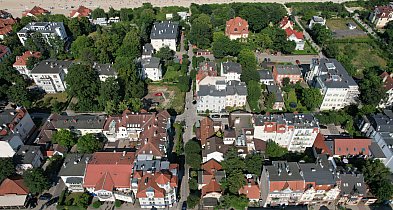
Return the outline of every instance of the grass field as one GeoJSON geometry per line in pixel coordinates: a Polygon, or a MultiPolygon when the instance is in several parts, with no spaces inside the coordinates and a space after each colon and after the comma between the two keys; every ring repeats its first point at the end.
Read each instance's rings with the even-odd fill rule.
{"type": "Polygon", "coordinates": [[[334,19],[327,19],[326,24],[330,30],[334,33],[334,38],[339,39],[358,38],[368,38],[367,34],[362,30],[360,26],[355,23],[352,19],[348,18],[336,18],[334,19]],[[355,29],[350,30],[348,27],[349,22],[350,23],[354,25],[357,25],[357,28],[355,29]]]}
{"type": "Polygon", "coordinates": [[[348,29],[348,28],[347,24],[350,22],[353,23],[355,22],[348,18],[348,19],[343,18],[340,18],[336,19],[328,19],[326,20],[326,24],[330,30],[343,30],[348,29]]]}

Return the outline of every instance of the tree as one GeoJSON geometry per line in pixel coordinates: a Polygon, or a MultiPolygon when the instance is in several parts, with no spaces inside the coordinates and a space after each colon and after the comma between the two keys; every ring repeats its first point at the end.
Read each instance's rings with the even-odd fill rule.
{"type": "Polygon", "coordinates": [[[224,155],[224,159],[221,163],[222,166],[224,170],[225,170],[227,174],[230,174],[236,171],[244,171],[245,167],[245,163],[243,159],[239,156],[236,150],[232,149],[231,149],[224,155]]]}
{"type": "Polygon", "coordinates": [[[59,129],[59,130],[55,132],[52,136],[53,143],[57,143],[62,146],[69,148],[76,144],[77,142],[75,136],[76,135],[68,130],[64,129],[59,129]]]}
{"type": "Polygon", "coordinates": [[[74,57],[83,61],[89,62],[89,63],[95,60],[95,56],[94,41],[93,39],[87,36],[83,35],[82,36],[78,36],[75,41],[72,42],[71,47],[71,52],[74,57]],[[85,56],[88,55],[90,56],[85,56]]]}
{"type": "Polygon", "coordinates": [[[254,174],[258,176],[262,173],[261,172],[262,168],[264,159],[261,154],[250,154],[246,156],[245,161],[246,171],[251,174],[254,174]]]}
{"type": "Polygon", "coordinates": [[[107,16],[105,12],[102,8],[97,8],[93,10],[91,14],[92,18],[93,19],[102,18],[106,18],[107,16]]]}
{"type": "Polygon", "coordinates": [[[213,37],[214,42],[213,43],[212,49],[216,58],[222,58],[226,56],[236,56],[238,55],[241,48],[239,41],[235,40],[230,40],[228,37],[221,33],[215,33],[213,37]]]}
{"type": "Polygon", "coordinates": [[[27,69],[32,70],[35,66],[40,60],[40,59],[34,56],[32,56],[28,58],[26,64],[27,69]]]}
{"type": "Polygon", "coordinates": [[[311,87],[313,88],[307,88],[302,90],[302,100],[301,98],[303,105],[305,105],[306,106],[308,110],[313,111],[318,107],[320,106],[323,100],[323,98],[319,89],[315,88],[311,87]]]}
{"type": "Polygon", "coordinates": [[[13,164],[12,158],[0,158],[0,183],[6,178],[15,173],[15,166],[13,164]]]}
{"type": "Polygon", "coordinates": [[[226,196],[225,194],[220,202],[220,207],[223,209],[235,209],[239,210],[246,209],[249,203],[249,199],[243,195],[233,195],[227,194],[226,196]]]}
{"type": "Polygon", "coordinates": [[[205,14],[201,14],[191,22],[191,30],[189,35],[189,39],[191,43],[196,45],[200,48],[204,49],[209,48],[212,41],[213,36],[212,31],[212,27],[211,20],[209,16],[205,14]]]}
{"type": "Polygon", "coordinates": [[[40,168],[33,168],[35,169],[30,169],[24,172],[23,177],[25,185],[27,186],[30,192],[31,193],[35,194],[38,193],[42,193],[42,192],[50,187],[48,179],[44,174],[43,170],[40,168]]]}
{"type": "Polygon", "coordinates": [[[120,208],[122,204],[122,202],[121,201],[116,199],[115,202],[115,206],[116,208],[120,208]]]}
{"type": "Polygon", "coordinates": [[[198,183],[196,179],[195,178],[191,178],[189,181],[189,186],[190,190],[198,190],[198,183]]]}
{"type": "Polygon", "coordinates": [[[253,112],[260,112],[259,104],[259,100],[261,96],[261,87],[259,83],[259,82],[252,80],[248,82],[247,87],[247,101],[250,107],[253,112]]]}
{"type": "Polygon", "coordinates": [[[123,21],[131,21],[133,17],[133,12],[132,8],[121,8],[120,10],[119,17],[120,15],[120,20],[123,21]]]}
{"type": "Polygon", "coordinates": [[[384,164],[378,159],[367,159],[362,169],[365,181],[369,187],[373,195],[377,196],[378,199],[381,203],[387,200],[390,200],[393,195],[393,186],[390,180],[390,172],[388,168],[384,166],[384,164]]]}
{"type": "Polygon", "coordinates": [[[324,50],[324,54],[329,58],[334,58],[338,56],[339,54],[339,50],[338,45],[334,43],[331,43],[326,46],[325,46],[323,50],[324,50]]]}
{"type": "Polygon", "coordinates": [[[126,34],[123,40],[122,45],[118,48],[116,52],[116,56],[122,57],[128,57],[134,59],[140,57],[141,53],[141,39],[139,33],[135,29],[126,33],[126,34]]]}
{"type": "Polygon", "coordinates": [[[89,205],[91,199],[91,195],[85,192],[82,194],[78,197],[77,197],[75,201],[76,205],[82,208],[87,208],[89,205]]]}
{"type": "Polygon", "coordinates": [[[118,17],[119,15],[119,11],[117,11],[111,6],[109,9],[108,13],[107,14],[108,17],[118,17]]]}
{"type": "Polygon", "coordinates": [[[282,147],[275,142],[270,140],[270,141],[267,142],[266,154],[267,156],[272,158],[277,157],[281,157],[287,154],[288,152],[288,150],[286,148],[282,147]]]}
{"type": "Polygon", "coordinates": [[[185,75],[186,76],[180,76],[178,80],[180,81],[177,84],[177,86],[181,92],[188,92],[190,88],[190,85],[191,81],[189,76],[185,75]]]}
{"type": "Polygon", "coordinates": [[[230,173],[226,173],[228,174],[226,179],[222,183],[223,187],[233,194],[238,194],[239,189],[245,185],[246,184],[245,179],[243,172],[239,170],[235,170],[230,173]]]}
{"type": "Polygon", "coordinates": [[[92,134],[87,134],[82,136],[78,139],[77,148],[78,146],[78,151],[82,153],[93,153],[97,151],[103,147],[102,142],[92,134]]]}
{"type": "Polygon", "coordinates": [[[332,39],[332,33],[329,29],[324,26],[317,24],[315,26],[314,24],[311,34],[316,42],[316,43],[320,45],[325,46],[325,45],[328,41],[332,39]]]}
{"type": "Polygon", "coordinates": [[[187,207],[191,209],[194,209],[196,205],[198,205],[200,201],[200,196],[197,195],[193,193],[191,193],[187,198],[187,207]]]}
{"type": "Polygon", "coordinates": [[[157,52],[155,56],[159,58],[161,58],[159,59],[165,61],[166,64],[169,60],[173,60],[173,58],[175,54],[175,52],[171,50],[168,46],[164,46],[166,47],[159,48],[161,49],[157,52]]]}
{"type": "Polygon", "coordinates": [[[371,105],[375,107],[380,103],[383,98],[385,98],[386,92],[383,87],[383,83],[381,77],[378,76],[377,72],[380,71],[378,68],[371,68],[364,71],[363,70],[364,78],[360,81],[359,85],[359,89],[361,93],[360,96],[360,100],[366,105],[371,105]]]}
{"type": "Polygon", "coordinates": [[[265,100],[264,99],[264,104],[267,109],[268,110],[272,110],[273,108],[273,106],[276,100],[276,95],[275,97],[274,93],[267,93],[269,94],[264,94],[265,100]]]}
{"type": "Polygon", "coordinates": [[[98,100],[101,106],[105,108],[106,109],[107,104],[108,106],[107,102],[114,102],[112,103],[117,104],[119,103],[121,99],[120,92],[120,86],[117,80],[113,77],[109,77],[109,78],[102,82],[101,81],[101,86],[99,92],[99,96],[98,100]]]}
{"type": "Polygon", "coordinates": [[[241,64],[242,68],[242,72],[241,79],[242,81],[247,83],[252,80],[259,82],[260,78],[260,77],[257,71],[256,72],[257,62],[256,57],[252,51],[248,49],[245,48],[240,51],[238,57],[238,62],[241,64]]]}
{"type": "Polygon", "coordinates": [[[190,167],[194,169],[198,169],[200,168],[200,164],[202,160],[201,153],[201,147],[199,143],[193,139],[187,142],[184,149],[186,162],[190,167]]]}

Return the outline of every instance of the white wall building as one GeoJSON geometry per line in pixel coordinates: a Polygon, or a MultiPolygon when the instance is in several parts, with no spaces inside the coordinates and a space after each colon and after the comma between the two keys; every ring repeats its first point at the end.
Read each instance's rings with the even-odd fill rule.
{"type": "Polygon", "coordinates": [[[326,23],[326,19],[323,18],[318,16],[313,16],[310,21],[308,26],[309,26],[310,29],[312,29],[312,27],[316,24],[318,24],[324,26],[326,23]]]}
{"type": "Polygon", "coordinates": [[[221,63],[221,71],[220,76],[226,77],[225,78],[225,80],[226,82],[231,81],[241,81],[240,78],[240,77],[242,73],[242,69],[241,64],[228,61],[226,62],[221,63]]]}
{"type": "Polygon", "coordinates": [[[63,181],[68,189],[69,190],[73,192],[84,192],[83,183],[83,182],[86,166],[92,155],[88,154],[67,154],[62,167],[61,168],[59,174],[60,177],[63,181]]]}
{"type": "Polygon", "coordinates": [[[64,40],[68,37],[63,23],[61,22],[31,22],[21,29],[17,34],[22,45],[25,45],[25,42],[29,36],[30,33],[38,32],[42,34],[42,35],[49,44],[49,39],[55,37],[53,36],[57,36],[64,40]]]}
{"type": "Polygon", "coordinates": [[[152,80],[153,81],[158,81],[162,79],[162,70],[160,62],[160,59],[155,57],[149,57],[151,58],[147,58],[141,59],[141,75],[142,79],[146,79],[148,78],[152,80]]]}
{"type": "Polygon", "coordinates": [[[157,51],[164,47],[169,47],[171,50],[176,51],[176,46],[178,38],[179,29],[179,24],[175,22],[168,21],[164,21],[159,23],[154,23],[153,27],[151,31],[150,36],[151,43],[154,49],[157,51]]]}
{"type": "Polygon", "coordinates": [[[391,2],[389,5],[383,6],[377,6],[375,7],[373,12],[370,15],[369,20],[374,24],[376,28],[380,29],[385,27],[388,23],[389,22],[393,20],[393,6],[391,2]]]}
{"type": "Polygon", "coordinates": [[[61,92],[65,91],[66,88],[65,77],[68,71],[68,69],[71,65],[73,61],[46,60],[41,62],[31,70],[31,75],[36,85],[48,93],[52,93],[61,92]]]}
{"type": "Polygon", "coordinates": [[[393,104],[393,73],[390,74],[386,72],[380,75],[381,80],[382,78],[383,83],[383,87],[386,92],[386,97],[382,99],[379,105],[380,109],[381,108],[391,107],[393,104]]]}

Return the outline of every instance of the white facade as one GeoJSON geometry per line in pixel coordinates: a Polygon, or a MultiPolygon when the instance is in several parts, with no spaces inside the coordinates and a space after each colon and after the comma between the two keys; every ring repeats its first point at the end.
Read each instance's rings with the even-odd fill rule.
{"type": "Polygon", "coordinates": [[[393,10],[391,2],[390,5],[384,6],[376,6],[374,10],[370,15],[369,20],[374,24],[377,29],[381,29],[385,27],[388,23],[389,22],[393,20],[393,10]]]}
{"type": "Polygon", "coordinates": [[[240,64],[238,64],[231,62],[223,62],[219,65],[221,65],[221,69],[220,76],[225,77],[225,80],[226,82],[231,81],[241,81],[240,76],[241,76],[241,72],[242,70],[240,64]]]}
{"type": "Polygon", "coordinates": [[[67,37],[66,31],[62,22],[32,22],[28,24],[17,33],[19,39],[23,46],[24,44],[25,46],[25,42],[28,38],[29,37],[29,33],[35,32],[39,32],[45,39],[49,44],[49,39],[54,37],[57,36],[61,38],[59,39],[65,40],[67,37]]]}
{"type": "Polygon", "coordinates": [[[212,153],[207,154],[207,156],[205,157],[203,157],[203,163],[204,163],[212,159],[213,159],[219,162],[223,161],[224,159],[223,155],[225,154],[222,153],[217,151],[212,153]]]}
{"type": "Polygon", "coordinates": [[[65,91],[66,87],[65,79],[65,74],[64,72],[60,72],[52,74],[48,73],[33,73],[31,74],[36,85],[37,85],[48,93],[52,93],[61,92],[65,91]]]}
{"type": "Polygon", "coordinates": [[[168,48],[176,52],[176,39],[151,39],[151,43],[153,47],[156,51],[159,51],[161,48],[166,47],[170,47],[168,48]]]}
{"type": "Polygon", "coordinates": [[[162,78],[162,68],[160,63],[160,59],[155,57],[149,57],[151,58],[146,58],[141,60],[142,66],[141,71],[141,75],[142,79],[150,79],[153,81],[160,81],[162,78]]]}
{"type": "Polygon", "coordinates": [[[326,19],[322,18],[323,17],[313,16],[310,21],[308,26],[309,26],[310,29],[312,29],[312,27],[316,24],[318,24],[324,26],[326,23],[326,19]]]}
{"type": "Polygon", "coordinates": [[[290,41],[294,41],[296,44],[295,50],[304,50],[305,43],[306,42],[302,39],[297,38],[293,33],[291,36],[287,38],[290,41]]]}
{"type": "Polygon", "coordinates": [[[23,143],[19,135],[14,135],[9,137],[11,138],[8,140],[1,140],[0,143],[0,157],[2,158],[13,157],[19,147],[23,145],[23,143]]]}
{"type": "Polygon", "coordinates": [[[150,38],[152,46],[153,46],[154,50],[159,51],[161,48],[166,47],[176,52],[176,46],[178,34],[179,26],[179,24],[175,22],[167,21],[162,21],[164,22],[154,23],[154,24],[150,34],[150,38]]]}

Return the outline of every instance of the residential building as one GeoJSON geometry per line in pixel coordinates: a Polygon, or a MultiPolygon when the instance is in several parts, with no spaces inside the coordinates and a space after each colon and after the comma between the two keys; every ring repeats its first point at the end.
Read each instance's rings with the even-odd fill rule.
{"type": "Polygon", "coordinates": [[[304,50],[305,43],[304,38],[303,32],[300,32],[296,30],[290,28],[286,28],[285,31],[287,36],[287,40],[290,41],[294,41],[296,44],[295,50],[304,50]]]}
{"type": "Polygon", "coordinates": [[[217,71],[215,62],[207,61],[200,63],[198,69],[197,76],[196,74],[196,79],[197,83],[202,80],[206,77],[208,76],[211,77],[216,77],[218,76],[218,72],[217,71]]]}
{"type": "Polygon", "coordinates": [[[0,208],[6,208],[4,209],[13,208],[26,208],[27,204],[28,201],[30,197],[29,195],[30,193],[22,178],[7,178],[1,183],[0,188],[0,208]]]}
{"type": "Polygon", "coordinates": [[[68,37],[63,23],[61,22],[30,22],[25,26],[18,32],[17,33],[19,39],[23,46],[24,44],[25,46],[25,41],[29,38],[30,34],[36,32],[40,33],[46,41],[50,44],[50,39],[56,36],[65,41],[68,37]]]}
{"type": "Polygon", "coordinates": [[[222,62],[221,65],[221,71],[220,76],[221,76],[225,77],[225,80],[226,82],[231,81],[241,81],[240,78],[240,77],[242,73],[242,66],[238,63],[236,63],[229,61],[225,62],[222,62]]]}
{"type": "Polygon", "coordinates": [[[209,160],[201,165],[202,170],[198,171],[198,189],[203,191],[202,192],[202,205],[206,207],[217,206],[220,198],[222,194],[221,193],[222,191],[220,183],[223,178],[224,180],[226,176],[225,171],[222,170],[222,167],[220,163],[213,159],[209,160]]]}
{"type": "Polygon", "coordinates": [[[22,14],[23,18],[25,16],[33,17],[37,17],[37,16],[50,14],[50,12],[49,11],[38,6],[34,6],[31,10],[25,10],[22,14]]]}
{"type": "Polygon", "coordinates": [[[68,72],[68,68],[72,65],[72,61],[49,60],[42,61],[31,70],[31,75],[36,85],[46,92],[49,93],[63,92],[66,88],[65,77],[68,72]]]}
{"type": "Polygon", "coordinates": [[[383,99],[382,99],[380,104],[379,105],[380,108],[383,108],[392,107],[393,103],[393,73],[390,74],[386,72],[385,72],[380,75],[380,77],[383,82],[383,87],[386,92],[386,97],[383,99]]]}
{"type": "Polygon", "coordinates": [[[239,189],[239,195],[245,195],[249,200],[249,204],[259,206],[259,204],[261,193],[259,186],[255,181],[254,179],[250,178],[246,178],[246,183],[243,187],[239,189]]]}
{"type": "MultiPolygon", "coordinates": [[[[371,146],[372,140],[368,138],[351,138],[339,136],[330,136],[324,141],[332,141],[332,145],[333,147],[332,151],[334,156],[347,156],[352,155],[350,156],[362,155],[369,156],[370,152],[369,147],[371,146]]],[[[328,146],[331,145],[328,142],[328,146]]]]}
{"type": "Polygon", "coordinates": [[[310,71],[306,73],[306,77],[309,84],[314,87],[320,89],[321,93],[323,97],[323,100],[320,106],[320,111],[329,110],[336,110],[344,108],[346,106],[356,102],[359,94],[360,94],[358,85],[354,80],[347,72],[341,63],[334,59],[328,59],[313,59],[310,67],[310,71]]]}
{"type": "Polygon", "coordinates": [[[277,65],[273,66],[273,76],[276,83],[277,84],[282,85],[283,79],[285,78],[289,78],[290,82],[294,84],[303,80],[301,70],[298,65],[277,65]]]}
{"type": "Polygon", "coordinates": [[[44,158],[42,153],[41,150],[40,146],[26,145],[22,145],[18,151],[14,156],[14,161],[16,164],[16,169],[17,173],[21,174],[25,171],[29,169],[36,168],[40,167],[43,163],[44,158]]]}
{"type": "Polygon", "coordinates": [[[100,201],[108,201],[113,202],[117,199],[126,202],[133,202],[134,200],[131,185],[132,170],[135,158],[135,153],[117,152],[95,152],[88,162],[86,168],[83,184],[87,191],[94,194],[100,201]]]}
{"type": "Polygon", "coordinates": [[[156,57],[149,57],[151,58],[147,58],[141,59],[141,75],[142,79],[150,79],[153,81],[158,81],[162,79],[162,70],[161,66],[160,59],[156,57]]]}
{"type": "Polygon", "coordinates": [[[374,11],[370,14],[369,19],[375,26],[377,29],[381,29],[385,27],[388,23],[389,22],[393,20],[393,5],[390,3],[389,5],[381,6],[375,6],[374,11]]]}
{"type": "Polygon", "coordinates": [[[225,77],[221,76],[208,76],[204,75],[202,79],[196,81],[196,94],[199,90],[200,86],[206,85],[209,86],[214,86],[218,83],[225,83],[225,77]]]}
{"type": "Polygon", "coordinates": [[[93,19],[92,23],[95,25],[106,26],[108,25],[108,22],[106,17],[101,17],[103,18],[99,18],[93,19]]]}
{"type": "Polygon", "coordinates": [[[266,85],[274,85],[274,80],[272,72],[269,70],[258,70],[258,72],[260,76],[260,83],[266,85]]]}
{"type": "Polygon", "coordinates": [[[294,29],[293,28],[294,24],[293,21],[290,20],[288,16],[284,16],[282,20],[281,20],[279,24],[279,28],[283,29],[284,30],[288,28],[294,29]]]}
{"type": "Polygon", "coordinates": [[[235,17],[235,18],[228,20],[226,23],[225,35],[229,37],[229,39],[233,40],[240,39],[247,39],[249,34],[249,27],[248,22],[240,17],[235,17]]]}
{"type": "Polygon", "coordinates": [[[273,161],[271,165],[264,165],[263,168],[260,183],[261,194],[262,204],[265,208],[267,206],[290,205],[296,205],[300,203],[306,184],[304,179],[300,172],[298,164],[294,162],[280,161],[273,161]]]}
{"type": "Polygon", "coordinates": [[[302,152],[308,147],[312,147],[313,144],[319,132],[319,124],[316,118],[311,114],[300,114],[286,113],[284,114],[273,114],[257,115],[253,116],[254,138],[260,139],[266,141],[272,140],[281,146],[288,148],[289,151],[295,151],[302,152]]]}
{"type": "Polygon", "coordinates": [[[6,46],[2,45],[0,45],[0,63],[2,63],[4,59],[6,59],[11,53],[10,49],[6,46]]]}
{"type": "Polygon", "coordinates": [[[246,86],[244,82],[234,81],[230,81],[226,83],[226,82],[222,80],[218,80],[214,85],[199,85],[199,89],[197,92],[197,112],[204,112],[208,110],[212,112],[221,112],[227,107],[242,107],[246,105],[247,90],[246,86]]]}
{"type": "Polygon", "coordinates": [[[28,75],[27,76],[31,77],[31,70],[27,68],[27,62],[29,58],[34,57],[38,59],[41,57],[41,53],[39,52],[34,52],[28,51],[24,52],[22,56],[16,56],[16,60],[13,66],[20,74],[28,75]]]}
{"type": "Polygon", "coordinates": [[[0,40],[3,40],[5,36],[7,36],[11,31],[12,33],[12,25],[14,25],[17,21],[11,16],[4,16],[4,18],[2,17],[0,17],[0,40]]]}
{"type": "Polygon", "coordinates": [[[163,47],[169,47],[171,50],[176,51],[176,47],[178,39],[179,33],[179,24],[176,22],[167,21],[163,21],[158,23],[159,22],[154,23],[153,27],[151,31],[150,36],[151,43],[153,47],[156,51],[158,51],[163,47]]]}
{"type": "Polygon", "coordinates": [[[34,131],[36,127],[30,115],[26,109],[22,107],[17,107],[14,109],[5,109],[1,111],[0,116],[0,123],[1,127],[0,136],[2,136],[3,140],[4,140],[6,136],[11,137],[16,135],[19,136],[22,141],[25,141],[34,131]]]}
{"type": "Polygon", "coordinates": [[[197,127],[195,132],[196,134],[197,139],[201,142],[201,146],[203,149],[206,144],[207,139],[215,135],[214,122],[211,118],[207,117],[204,117],[203,119],[199,121],[199,127],[197,127]]]}
{"type": "Polygon", "coordinates": [[[167,111],[163,111],[156,113],[148,113],[144,112],[138,113],[134,113],[126,109],[121,116],[109,116],[105,123],[103,131],[109,142],[113,142],[124,139],[130,141],[137,142],[137,159],[161,159],[162,157],[166,157],[169,139],[168,134],[171,127],[171,117],[167,111]]]}
{"type": "Polygon", "coordinates": [[[142,57],[140,58],[144,59],[151,58],[154,53],[154,49],[151,43],[147,43],[143,46],[142,51],[142,57]]]}
{"type": "Polygon", "coordinates": [[[90,160],[92,155],[90,154],[78,154],[72,153],[66,155],[63,165],[60,170],[58,175],[62,180],[69,191],[74,192],[84,192],[83,184],[83,180],[85,175],[86,166],[89,161],[90,160]]]}
{"type": "Polygon", "coordinates": [[[92,10],[86,7],[81,5],[81,6],[78,7],[78,9],[74,10],[71,11],[70,16],[72,18],[77,18],[86,17],[90,19],[91,14],[92,10]]]}
{"type": "Polygon", "coordinates": [[[308,24],[309,29],[312,29],[313,26],[317,24],[324,26],[326,25],[326,19],[325,19],[322,17],[317,16],[313,16],[309,22],[309,26],[308,24]]]}
{"type": "Polygon", "coordinates": [[[283,110],[285,106],[283,95],[283,94],[279,86],[275,85],[268,85],[266,86],[268,93],[269,94],[273,94],[275,98],[272,109],[275,110],[283,110]]]}
{"type": "Polygon", "coordinates": [[[203,150],[202,151],[202,162],[205,163],[212,159],[217,160],[215,161],[220,162],[224,160],[224,154],[226,154],[229,149],[230,149],[231,145],[225,145],[222,138],[221,138],[214,136],[212,137],[211,137],[206,140],[206,144],[203,150]]]}
{"type": "Polygon", "coordinates": [[[341,182],[340,187],[341,190],[338,202],[338,205],[358,205],[362,200],[367,202],[365,203],[367,204],[374,203],[376,199],[367,200],[367,188],[366,183],[365,183],[363,174],[361,174],[357,172],[345,172],[339,174],[341,182]]]}
{"type": "Polygon", "coordinates": [[[94,69],[98,72],[100,81],[104,81],[110,77],[117,78],[117,72],[113,66],[112,64],[102,64],[94,63],[93,66],[94,69]]]}
{"type": "Polygon", "coordinates": [[[11,13],[8,12],[4,10],[0,10],[0,18],[4,19],[8,18],[12,18],[12,17],[11,13]]]}

